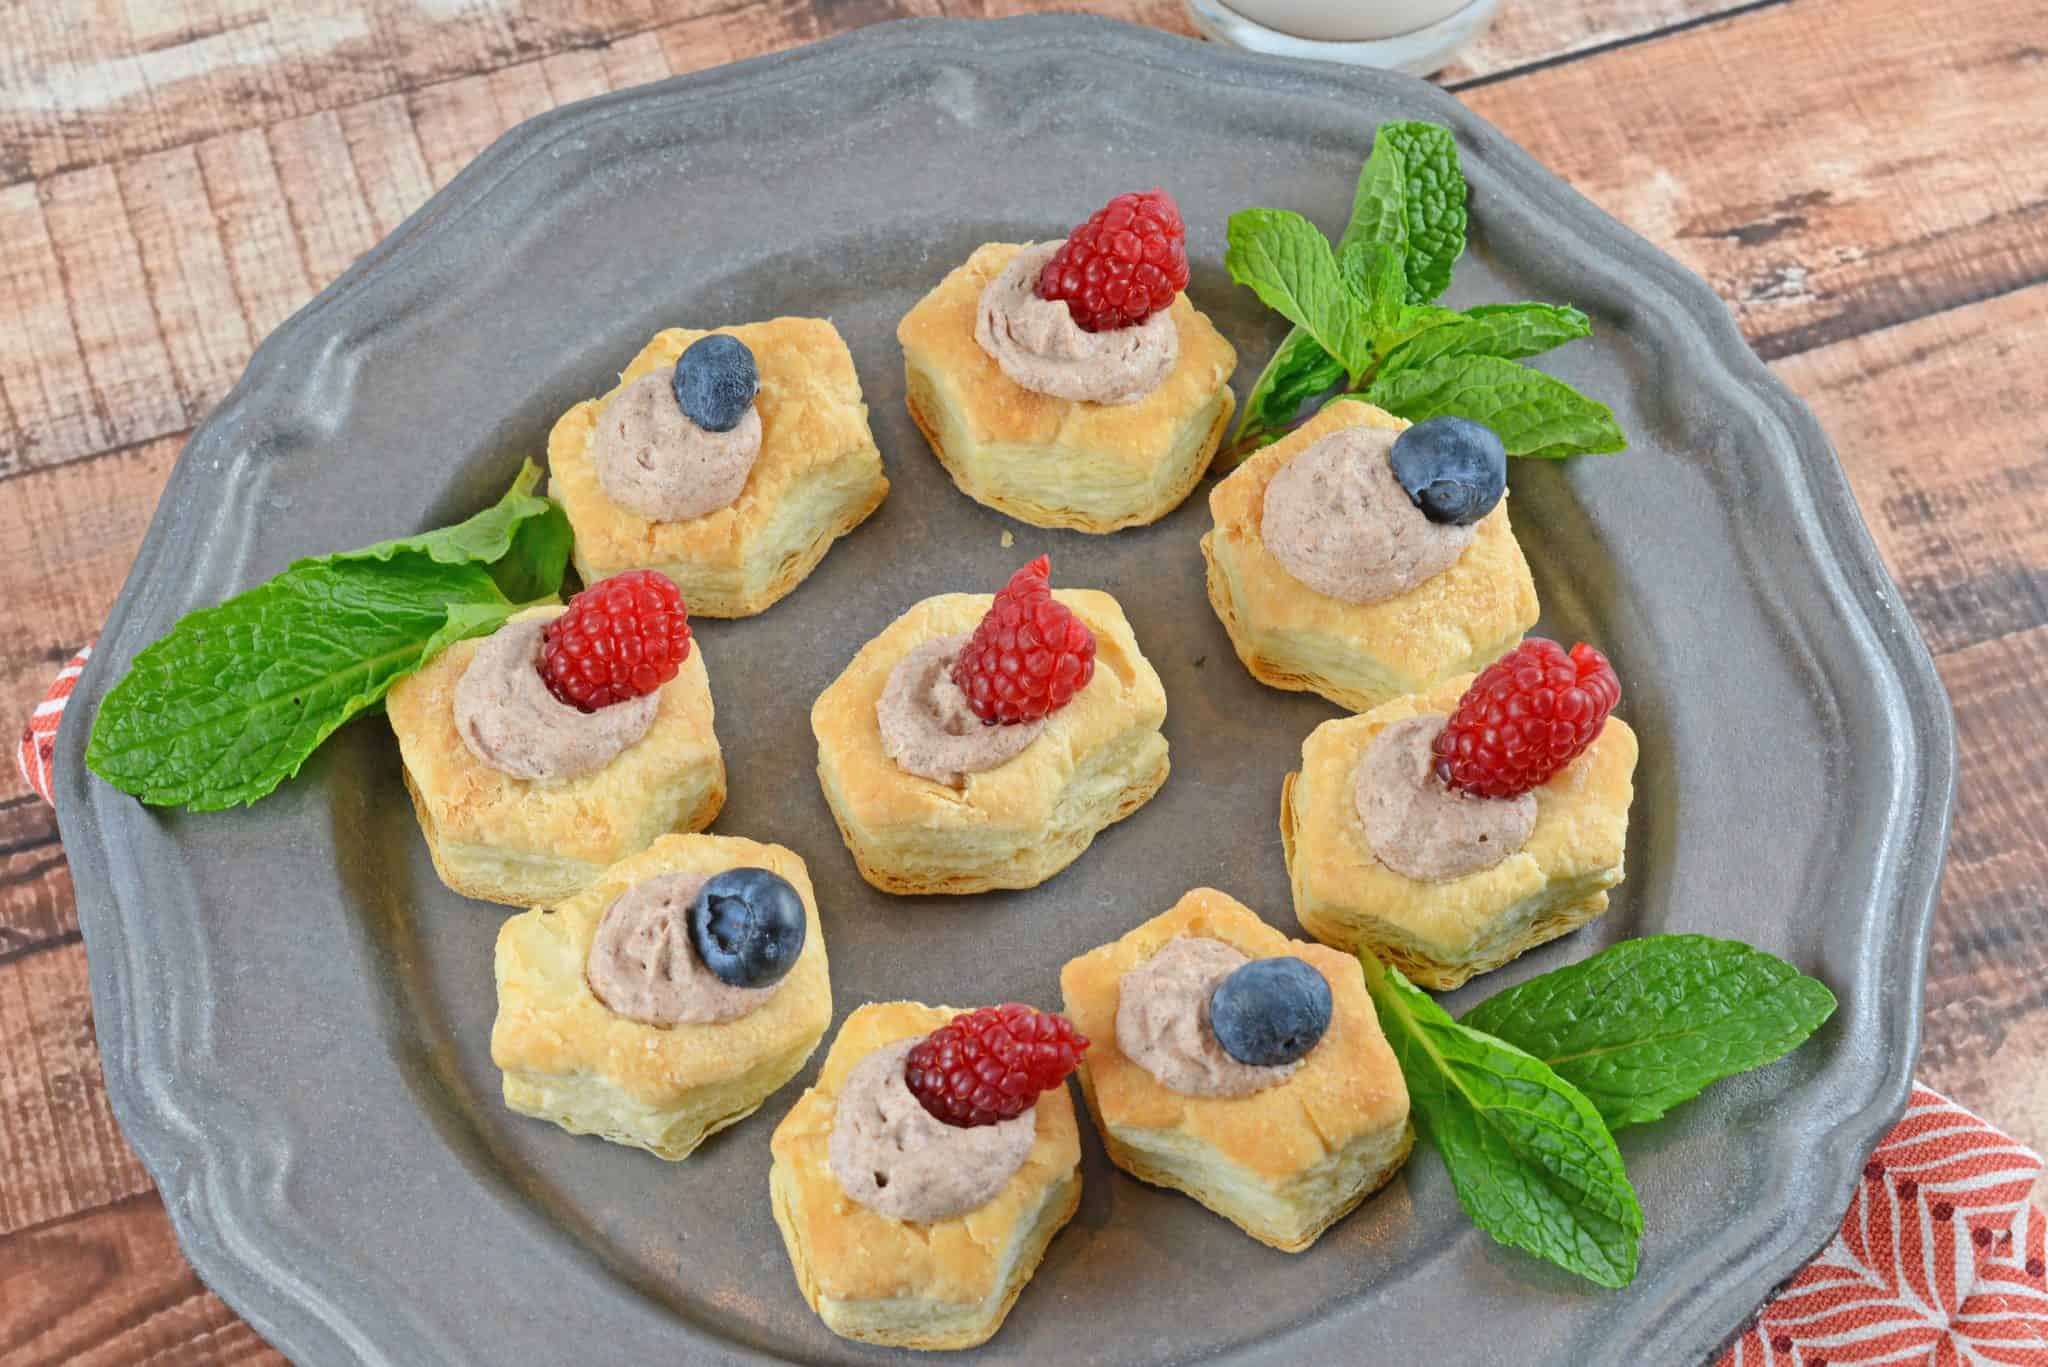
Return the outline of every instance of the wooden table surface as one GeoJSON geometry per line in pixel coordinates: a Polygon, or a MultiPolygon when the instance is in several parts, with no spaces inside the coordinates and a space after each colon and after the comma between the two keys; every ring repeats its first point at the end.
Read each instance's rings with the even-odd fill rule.
{"type": "MultiPolygon", "coordinates": [[[[1961,741],[1960,803],[1929,967],[1923,1079],[2048,1149],[2048,841],[2048,181],[2048,0],[1509,0],[1496,29],[1441,80],[1585,194],[1708,279],[1759,352],[1820,415],[1953,698],[1961,741]]],[[[987,15],[1061,6],[994,0],[334,0],[291,19],[271,0],[63,0],[9,6],[0,45],[0,724],[24,717],[54,671],[102,622],[185,436],[236,379],[256,342],[386,233],[503,129],[557,104],[907,15],[987,15]]],[[[277,1356],[200,1283],[177,1251],[161,1201],[112,1120],[98,1062],[73,892],[51,814],[7,765],[0,777],[0,1363],[236,1362],[277,1356]]],[[[1093,10],[1189,32],[1177,0],[1093,0],[1093,10]]]]}

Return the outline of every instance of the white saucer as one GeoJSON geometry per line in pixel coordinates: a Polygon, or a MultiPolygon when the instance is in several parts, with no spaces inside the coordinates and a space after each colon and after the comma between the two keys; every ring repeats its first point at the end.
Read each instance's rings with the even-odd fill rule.
{"type": "Polygon", "coordinates": [[[1475,0],[1433,25],[1386,39],[1353,42],[1306,39],[1274,30],[1251,20],[1217,0],[1184,0],[1186,9],[1198,28],[1210,39],[1253,52],[1397,70],[1421,77],[1443,69],[1460,50],[1487,31],[1502,0],[1475,0]]]}

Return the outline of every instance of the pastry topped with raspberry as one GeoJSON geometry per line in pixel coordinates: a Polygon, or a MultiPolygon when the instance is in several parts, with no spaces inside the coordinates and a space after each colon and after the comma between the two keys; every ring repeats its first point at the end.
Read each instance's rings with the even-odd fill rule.
{"type": "Polygon", "coordinates": [[[1104,532],[1155,521],[1186,498],[1210,460],[1233,407],[1227,384],[1236,361],[1232,348],[1184,297],[1189,278],[1184,219],[1171,194],[1156,188],[1116,195],[1061,239],[1028,244],[985,244],[906,315],[897,331],[905,351],[909,407],[941,462],[969,496],[1031,524],[1104,532]]]}
{"type": "Polygon", "coordinates": [[[849,1015],[829,1051],[816,1084],[794,1105],[772,1135],[771,1202],[800,1290],[830,1330],[848,1338],[907,1349],[969,1348],[993,1337],[1055,1236],[1077,1209],[1081,1185],[1078,1126],[1066,1079],[1089,1045],[1066,1019],[1016,1003],[967,1012],[900,1001],[863,1005],[849,1015]]]}
{"type": "Polygon", "coordinates": [[[640,569],[592,584],[563,608],[537,608],[514,616],[488,638],[457,643],[393,689],[387,704],[423,830],[444,882],[467,895],[525,906],[569,895],[664,833],[702,830],[723,806],[725,779],[705,669],[693,645],[686,606],[676,585],[659,572],[640,569]]]}
{"type": "Polygon", "coordinates": [[[924,600],[868,644],[812,708],[821,784],[864,877],[887,892],[958,893],[1034,886],[1079,856],[1099,831],[1145,803],[1166,779],[1165,694],[1114,599],[1099,592],[1052,589],[1050,559],[1042,556],[1017,570],[994,596],[957,594],[924,600]]]}
{"type": "Polygon", "coordinates": [[[1553,641],[1533,637],[1480,672],[1318,728],[1304,745],[1302,771],[1287,780],[1281,815],[1298,918],[1317,938],[1346,949],[1369,948],[1426,986],[1451,988],[1599,915],[1607,906],[1607,889],[1620,881],[1636,744],[1627,725],[1610,715],[1622,697],[1618,677],[1605,655],[1583,642],[1568,651],[1553,641]]]}

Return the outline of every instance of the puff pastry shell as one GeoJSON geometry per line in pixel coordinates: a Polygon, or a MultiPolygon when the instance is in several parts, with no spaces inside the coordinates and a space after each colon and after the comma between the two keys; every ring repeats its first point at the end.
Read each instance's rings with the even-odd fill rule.
{"type": "Polygon", "coordinates": [[[961,790],[906,773],[884,753],[875,705],[895,665],[924,640],[972,631],[992,605],[991,594],[951,594],[921,601],[869,642],[812,706],[811,723],[819,748],[818,777],[843,837],[868,883],[897,894],[965,893],[1036,886],[1078,858],[1101,830],[1132,813],[1157,793],[1169,770],[1164,689],[1114,597],[1095,590],[1056,590],[1054,595],[1092,629],[1098,645],[1094,677],[1072,702],[1049,718],[1042,734],[1018,756],[997,768],[969,776],[961,790]]]}
{"type": "MultiPolygon", "coordinates": [[[[400,745],[405,782],[437,872],[448,886],[466,896],[521,907],[568,897],[589,884],[613,864],[669,832],[698,830],[710,824],[726,800],[726,781],[701,641],[695,642],[677,677],[662,687],[657,717],[643,737],[594,774],[559,783],[513,778],[476,758],[457,732],[452,705],[456,686],[482,642],[472,640],[455,643],[417,673],[393,686],[387,698],[387,714],[400,745]]],[[[539,607],[515,615],[514,620],[557,616],[562,607],[539,607]]]]}
{"type": "Polygon", "coordinates": [[[1139,1179],[1183,1192],[1272,1248],[1299,1253],[1392,1177],[1413,1146],[1408,1093],[1354,958],[1321,945],[1290,940],[1236,900],[1214,889],[1198,888],[1185,895],[1172,909],[1065,965],[1060,978],[1066,1013],[1091,1043],[1079,1070],[1084,1098],[1113,1163],[1139,1179]],[[1335,1003],[1327,1033],[1286,1082],[1243,1097],[1194,1097],[1171,1091],[1118,1049],[1116,1025],[1120,978],[1179,935],[1215,937],[1254,959],[1294,954],[1328,980],[1335,1003]]]}
{"type": "Polygon", "coordinates": [[[929,1033],[959,1012],[905,1001],[864,1005],[849,1015],[827,1054],[818,1082],[804,1093],[772,1135],[771,1205],[803,1297],[834,1333],[866,1342],[918,1349],[957,1349],[983,1344],[998,1330],[1050,1243],[1078,1207],[1081,1186],[1078,1126],[1069,1091],[1063,1086],[1042,1094],[1036,1103],[1036,1138],[1023,1164],[993,1200],[965,1215],[929,1224],[912,1224],[882,1215],[847,1196],[830,1168],[828,1148],[837,1095],[855,1066],[876,1048],[929,1033]]]}
{"type": "Polygon", "coordinates": [[[879,507],[889,490],[849,349],[829,320],[789,317],[717,329],[743,341],[755,354],[762,385],[756,403],[763,427],[762,450],[735,504],[687,522],[660,523],[630,513],[607,497],[588,446],[604,405],[626,385],[657,369],[672,368],[683,350],[708,332],[674,327],[657,334],[623,371],[619,385],[600,398],[577,404],[558,420],[549,437],[550,494],[562,503],[575,532],[574,563],[586,584],[636,567],[659,569],[678,584],[693,615],[728,619],[758,614],[791,591],[815,568],[835,539],[851,531],[879,507]]]}
{"type": "Polygon", "coordinates": [[[503,1072],[503,1101],[515,1112],[551,1121],[574,1134],[592,1134],[675,1161],[687,1157],[706,1137],[746,1117],[801,1070],[828,1027],[832,1012],[828,964],[813,887],[802,859],[781,846],[712,835],[670,835],[605,871],[593,885],[554,909],[535,908],[508,919],[500,929],[494,958],[499,1007],[491,1038],[492,1060],[503,1072]],[[605,911],[628,887],[670,871],[710,874],[737,867],[766,868],[788,881],[802,897],[808,920],[806,943],[796,963],[760,1008],[731,1022],[658,1028],[614,1014],[590,989],[585,972],[590,947],[605,911]]]}
{"type": "Polygon", "coordinates": [[[1156,521],[1184,501],[1202,477],[1235,409],[1228,382],[1237,364],[1234,348],[1182,293],[1170,307],[1180,341],[1176,367],[1157,388],[1133,405],[1103,405],[1056,398],[1025,389],[1010,379],[974,338],[979,296],[1024,244],[983,244],[922,299],[900,322],[897,334],[905,354],[907,406],[940,462],[967,496],[1029,524],[1103,533],[1156,521]]]}
{"type": "Polygon", "coordinates": [[[1410,424],[1362,401],[1340,400],[1328,404],[1298,431],[1253,456],[1210,492],[1214,528],[1202,540],[1209,599],[1246,667],[1261,682],[1279,689],[1314,692],[1357,712],[1402,694],[1422,691],[1449,675],[1475,671],[1515,646],[1539,615],[1533,579],[1509,525],[1505,498],[1477,524],[1477,535],[1456,564],[1402,595],[1362,606],[1324,595],[1293,578],[1265,545],[1261,531],[1266,486],[1287,463],[1321,438],[1356,424],[1401,430],[1410,424]]]}
{"type": "Polygon", "coordinates": [[[1526,846],[1490,869],[1445,882],[1417,882],[1381,864],[1366,841],[1353,797],[1356,766],[1373,738],[1389,724],[1427,713],[1450,713],[1474,676],[1466,674],[1440,683],[1423,695],[1398,698],[1359,716],[1323,723],[1304,742],[1301,770],[1284,781],[1280,821],[1298,921],[1319,940],[1346,950],[1368,948],[1422,986],[1448,991],[1590,921],[1607,910],[1607,890],[1621,881],[1637,739],[1626,722],[1611,716],[1590,748],[1536,791],[1538,818],[1526,846]]]}

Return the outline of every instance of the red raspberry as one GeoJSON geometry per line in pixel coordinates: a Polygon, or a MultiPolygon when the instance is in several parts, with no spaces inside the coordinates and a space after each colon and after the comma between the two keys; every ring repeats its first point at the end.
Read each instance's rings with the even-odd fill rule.
{"type": "Polygon", "coordinates": [[[635,570],[595,583],[573,598],[566,610],[546,627],[539,673],[555,698],[586,713],[611,704],[650,694],[675,677],[691,649],[686,607],[674,582],[655,570],[635,570]]]}
{"type": "Polygon", "coordinates": [[[1064,300],[1078,327],[1089,332],[1108,331],[1134,325],[1167,308],[1190,280],[1185,250],[1185,226],[1175,201],[1165,191],[1156,188],[1150,192],[1120,194],[1073,232],[1040,273],[1035,294],[1049,301],[1064,300]]]}
{"type": "Polygon", "coordinates": [[[1049,557],[1041,556],[1014,574],[955,661],[951,678],[965,692],[970,707],[985,724],[1013,724],[1039,720],[1067,705],[1092,679],[1096,650],[1094,635],[1067,607],[1053,598],[1049,585],[1049,557]]]}
{"type": "Polygon", "coordinates": [[[1480,672],[1434,743],[1436,776],[1452,788],[1485,798],[1511,798],[1532,790],[1556,775],[1594,741],[1621,695],[1619,680],[1604,654],[1587,644],[1576,644],[1568,654],[1555,641],[1533,637],[1480,672]]]}
{"type": "Polygon", "coordinates": [[[930,1114],[946,1124],[962,1128],[994,1124],[1023,1114],[1041,1093],[1062,1085],[1090,1043],[1067,1018],[1014,1002],[961,1014],[920,1041],[909,1053],[905,1068],[906,1085],[930,1114]]]}

